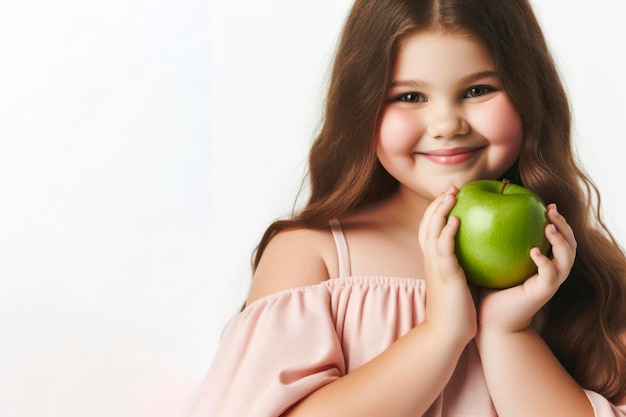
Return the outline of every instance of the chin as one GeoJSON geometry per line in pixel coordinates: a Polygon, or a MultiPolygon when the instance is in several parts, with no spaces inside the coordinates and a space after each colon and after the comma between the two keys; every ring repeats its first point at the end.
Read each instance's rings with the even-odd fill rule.
{"type": "MultiPolygon", "coordinates": [[[[492,174],[486,173],[481,174],[473,175],[467,175],[461,178],[452,178],[448,187],[453,185],[458,188],[468,183],[480,180],[496,180],[501,179],[499,175],[492,174]]],[[[448,189],[446,188],[443,192],[444,192],[448,189]]]]}

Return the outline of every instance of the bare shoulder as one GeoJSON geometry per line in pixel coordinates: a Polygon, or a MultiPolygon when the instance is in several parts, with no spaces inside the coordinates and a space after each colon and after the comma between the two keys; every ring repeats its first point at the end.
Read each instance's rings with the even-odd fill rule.
{"type": "Polygon", "coordinates": [[[280,291],[303,286],[319,284],[335,275],[338,263],[334,241],[330,230],[319,230],[300,228],[283,231],[272,238],[264,251],[259,264],[255,272],[247,302],[249,304],[258,299],[280,291]]]}

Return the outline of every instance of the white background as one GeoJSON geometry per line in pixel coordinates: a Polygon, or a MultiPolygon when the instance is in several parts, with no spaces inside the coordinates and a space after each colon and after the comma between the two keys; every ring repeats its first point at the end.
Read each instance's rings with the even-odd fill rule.
{"type": "MultiPolygon", "coordinates": [[[[238,311],[250,283],[250,255],[268,223],[290,211],[306,166],[306,153],[317,126],[328,69],[339,30],[351,1],[139,0],[24,0],[0,5],[0,416],[178,416],[205,374],[227,321],[238,311]]],[[[581,160],[602,191],[606,219],[619,240],[626,242],[626,220],[620,210],[625,204],[622,180],[626,113],[623,46],[626,42],[626,5],[620,0],[577,1],[552,0],[534,2],[572,99],[576,125],[576,144],[581,160]]]]}

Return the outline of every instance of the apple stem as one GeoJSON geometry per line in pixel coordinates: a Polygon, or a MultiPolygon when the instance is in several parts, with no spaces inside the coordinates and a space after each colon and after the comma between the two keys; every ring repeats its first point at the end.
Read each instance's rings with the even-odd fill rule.
{"type": "Polygon", "coordinates": [[[500,194],[503,194],[504,190],[507,185],[508,183],[509,185],[509,180],[505,178],[502,182],[502,186],[500,190],[500,194]]]}

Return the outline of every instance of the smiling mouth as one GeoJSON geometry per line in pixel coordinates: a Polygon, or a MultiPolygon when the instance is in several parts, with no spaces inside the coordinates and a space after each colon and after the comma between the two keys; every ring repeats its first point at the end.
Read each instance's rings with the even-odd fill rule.
{"type": "Polygon", "coordinates": [[[466,162],[470,160],[480,153],[485,147],[481,146],[479,147],[463,148],[445,149],[426,152],[419,152],[416,154],[422,156],[432,162],[442,165],[453,165],[466,162]]]}

